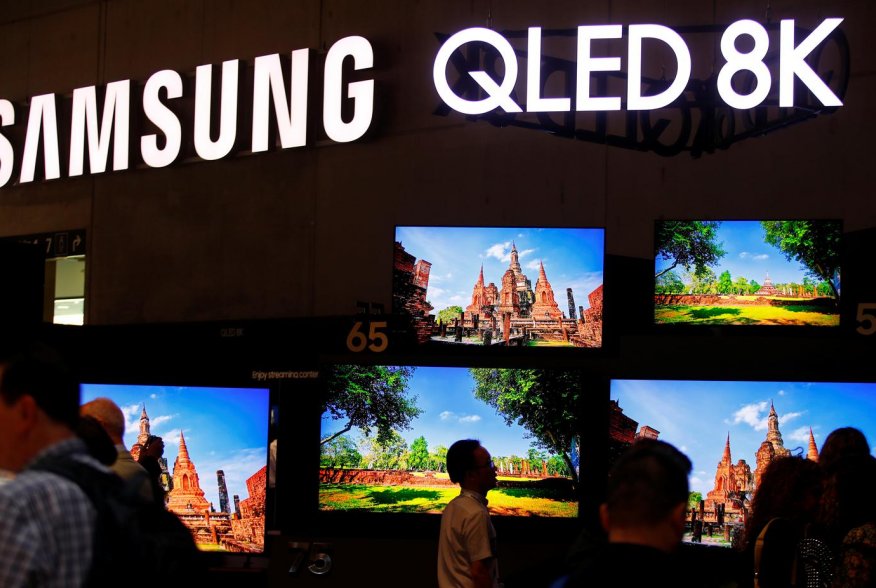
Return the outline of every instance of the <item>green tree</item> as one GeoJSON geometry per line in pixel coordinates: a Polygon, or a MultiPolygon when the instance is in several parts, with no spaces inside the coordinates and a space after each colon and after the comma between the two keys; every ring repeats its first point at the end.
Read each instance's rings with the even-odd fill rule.
{"type": "Polygon", "coordinates": [[[565,476],[571,476],[569,468],[561,456],[556,455],[552,455],[548,460],[547,468],[550,475],[565,476]]]}
{"type": "Polygon", "coordinates": [[[811,277],[807,276],[803,278],[803,288],[806,295],[812,296],[815,291],[815,282],[811,277]]]}
{"type": "Polygon", "coordinates": [[[761,286],[757,281],[753,280],[752,279],[749,283],[749,291],[751,294],[755,294],[759,289],[760,291],[761,286]]]}
{"type": "Polygon", "coordinates": [[[733,282],[733,291],[740,295],[744,295],[748,293],[748,280],[742,276],[738,276],[733,282]]]}
{"type": "Polygon", "coordinates": [[[447,324],[452,324],[455,319],[459,318],[461,312],[463,312],[463,308],[459,306],[450,306],[438,312],[437,318],[439,322],[447,324]]]}
{"type": "Polygon", "coordinates": [[[320,467],[330,467],[353,468],[358,467],[362,457],[358,451],[355,443],[347,435],[342,435],[320,446],[320,467]]]}
{"type": "Polygon", "coordinates": [[[838,301],[839,295],[836,280],[839,275],[841,259],[840,255],[841,227],[838,221],[761,221],[765,233],[763,241],[778,248],[788,260],[795,260],[802,264],[812,276],[829,284],[833,297],[838,301]]]}
{"type": "Polygon", "coordinates": [[[369,469],[390,470],[407,469],[408,447],[403,437],[396,431],[392,430],[387,437],[382,440],[378,437],[362,437],[359,441],[359,447],[363,458],[364,466],[369,469]]]}
{"type": "Polygon", "coordinates": [[[718,279],[713,269],[709,268],[705,268],[705,270],[699,274],[693,273],[688,274],[691,285],[690,290],[691,294],[717,294],[717,285],[718,279]]]}
{"type": "Polygon", "coordinates": [[[659,294],[678,294],[684,292],[685,288],[685,284],[677,274],[673,271],[669,271],[664,273],[663,273],[656,278],[656,292],[659,294]]]}
{"type": "Polygon", "coordinates": [[[831,285],[824,281],[818,283],[816,289],[817,293],[822,296],[827,296],[831,295],[832,291],[831,285]]]}
{"type": "Polygon", "coordinates": [[[702,274],[708,266],[713,265],[727,253],[722,248],[722,244],[716,242],[717,232],[720,223],[712,221],[665,221],[658,225],[656,237],[655,257],[673,261],[670,266],[655,275],[655,278],[680,265],[689,271],[692,266],[695,274],[702,274]]]}
{"type": "Polygon", "coordinates": [[[699,504],[703,499],[702,495],[699,491],[694,491],[689,494],[688,506],[691,510],[699,508],[699,504]]]}
{"type": "Polygon", "coordinates": [[[577,373],[565,370],[521,369],[495,369],[474,368],[469,369],[475,381],[475,396],[495,408],[508,425],[515,423],[524,427],[533,437],[537,446],[562,456],[570,471],[573,481],[577,486],[577,477],[572,462],[570,452],[579,430],[575,410],[582,392],[581,380],[577,373]]]}
{"type": "Polygon", "coordinates": [[[322,407],[323,414],[329,413],[332,419],[344,422],[342,429],[321,440],[322,445],[358,426],[367,437],[376,428],[378,441],[387,442],[395,429],[407,429],[421,411],[416,405],[416,397],[408,397],[408,382],[414,371],[412,367],[399,367],[352,365],[337,365],[328,371],[325,395],[322,407]]]}
{"type": "Polygon", "coordinates": [[[717,289],[718,293],[723,295],[730,294],[733,289],[733,285],[731,275],[729,270],[725,270],[720,276],[718,280],[717,289]]]}
{"type": "Polygon", "coordinates": [[[420,436],[412,441],[410,448],[410,454],[408,460],[408,466],[410,470],[422,471],[428,469],[429,465],[429,454],[427,441],[424,436],[420,436]]]}
{"type": "Polygon", "coordinates": [[[435,447],[433,452],[429,454],[429,469],[440,472],[446,471],[446,462],[447,446],[439,445],[435,447]]]}

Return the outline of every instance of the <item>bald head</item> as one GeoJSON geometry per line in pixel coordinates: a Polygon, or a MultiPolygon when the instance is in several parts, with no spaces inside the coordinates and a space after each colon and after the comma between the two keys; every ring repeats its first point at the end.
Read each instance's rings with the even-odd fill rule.
{"type": "Polygon", "coordinates": [[[99,422],[106,431],[115,444],[122,444],[125,427],[125,419],[122,410],[109,398],[102,397],[91,401],[81,406],[80,413],[83,416],[90,416],[99,422]]]}

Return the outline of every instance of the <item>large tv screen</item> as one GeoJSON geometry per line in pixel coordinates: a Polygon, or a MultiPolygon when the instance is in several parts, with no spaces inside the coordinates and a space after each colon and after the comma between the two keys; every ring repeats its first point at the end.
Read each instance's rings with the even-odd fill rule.
{"type": "MultiPolygon", "coordinates": [[[[876,383],[723,381],[612,380],[610,393],[610,446],[613,459],[638,437],[658,438],[675,445],[692,460],[690,511],[698,511],[696,518],[705,523],[701,542],[729,545],[747,516],[763,470],[770,461],[786,454],[816,459],[829,432],[841,427],[859,428],[871,442],[876,439],[876,383]],[[723,508],[723,524],[719,524],[717,513],[723,508]]],[[[685,537],[692,541],[694,528],[690,527],[685,537]]]]}
{"type": "Polygon", "coordinates": [[[655,229],[655,323],[663,325],[691,324],[835,327],[839,324],[841,222],[828,220],[713,221],[695,220],[691,221],[657,221],[655,229]]]}
{"type": "Polygon", "coordinates": [[[451,367],[334,365],[323,371],[326,387],[321,426],[319,505],[321,511],[384,513],[441,513],[448,502],[460,492],[459,486],[450,482],[446,469],[446,448],[459,439],[477,438],[490,453],[497,468],[498,487],[488,493],[489,509],[494,516],[572,518],[578,515],[578,432],[576,408],[581,392],[580,374],[574,371],[523,369],[474,369],[451,367]]]}
{"type": "Polygon", "coordinates": [[[602,346],[602,327],[604,252],[604,230],[595,228],[436,227],[417,226],[396,227],[393,282],[393,312],[410,318],[420,343],[498,347],[504,346],[597,348],[602,346]]]}
{"type": "Polygon", "coordinates": [[[136,459],[141,445],[149,434],[162,437],[165,446],[161,479],[166,491],[166,507],[189,527],[199,548],[206,551],[259,553],[264,551],[268,448],[269,392],[267,388],[185,387],[85,383],[81,387],[82,403],[101,397],[112,399],[122,410],[126,421],[124,444],[136,459]]]}

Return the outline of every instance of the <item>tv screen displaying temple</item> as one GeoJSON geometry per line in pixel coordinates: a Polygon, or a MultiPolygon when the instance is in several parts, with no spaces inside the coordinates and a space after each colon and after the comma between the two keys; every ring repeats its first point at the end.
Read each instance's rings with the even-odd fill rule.
{"type": "Polygon", "coordinates": [[[319,506],[320,511],[386,513],[441,513],[448,502],[460,493],[460,487],[450,481],[446,468],[446,450],[459,439],[477,438],[490,453],[497,472],[498,487],[488,492],[489,510],[495,516],[572,518],[578,516],[578,431],[575,406],[582,392],[578,371],[527,369],[477,369],[441,367],[333,365],[323,371],[326,386],[321,424],[319,506]]]}
{"type": "Polygon", "coordinates": [[[86,383],[81,386],[82,404],[100,398],[108,398],[121,408],[125,418],[125,428],[122,443],[136,461],[149,436],[160,436],[164,443],[163,457],[159,459],[161,471],[160,482],[165,492],[166,508],[178,516],[191,531],[199,548],[205,551],[236,552],[264,552],[268,448],[269,390],[265,388],[185,387],[102,384],[86,383]]]}
{"type": "Polygon", "coordinates": [[[833,431],[842,427],[853,427],[862,431],[870,443],[876,442],[876,383],[724,381],[612,380],[610,388],[610,462],[638,438],[657,438],[672,444],[685,453],[693,463],[685,540],[727,546],[740,539],[744,522],[751,513],[751,505],[765,468],[773,460],[791,455],[817,461],[825,439],[833,431]]]}
{"type": "Polygon", "coordinates": [[[419,343],[497,347],[505,346],[597,348],[602,346],[604,248],[604,230],[597,228],[513,228],[400,226],[396,228],[393,281],[393,313],[409,317],[419,343]]]}
{"type": "Polygon", "coordinates": [[[828,220],[735,221],[657,221],[655,228],[654,320],[656,324],[749,325],[832,327],[840,326],[840,279],[842,226],[840,221],[828,220]]]}

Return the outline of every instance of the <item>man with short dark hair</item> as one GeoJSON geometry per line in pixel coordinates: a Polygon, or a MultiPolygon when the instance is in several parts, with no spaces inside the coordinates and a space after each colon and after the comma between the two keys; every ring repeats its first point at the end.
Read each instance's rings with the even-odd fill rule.
{"type": "Polygon", "coordinates": [[[611,470],[607,484],[606,501],[600,506],[600,519],[608,538],[608,544],[587,555],[584,564],[572,574],[565,586],[610,586],[620,588],[647,586],[687,586],[684,570],[675,556],[683,535],[689,492],[688,478],[692,465],[689,459],[672,445],[658,440],[643,439],[636,442],[618,460],[611,470]]]}
{"type": "Polygon", "coordinates": [[[73,482],[55,474],[39,470],[40,462],[61,459],[74,460],[100,470],[109,471],[88,455],[84,442],[75,436],[74,429],[79,416],[79,387],[53,352],[40,346],[26,346],[13,353],[0,353],[0,468],[16,473],[15,478],[0,487],[0,587],[15,588],[20,586],[71,587],[83,585],[91,566],[96,510],[82,490],[73,482]]]}
{"type": "Polygon", "coordinates": [[[498,588],[498,567],[496,555],[496,534],[488,513],[486,493],[497,486],[496,470],[489,453],[477,440],[468,439],[455,442],[448,450],[446,456],[447,470],[452,482],[460,484],[461,493],[448,504],[442,515],[438,554],[438,583],[440,588],[498,588]]]}

